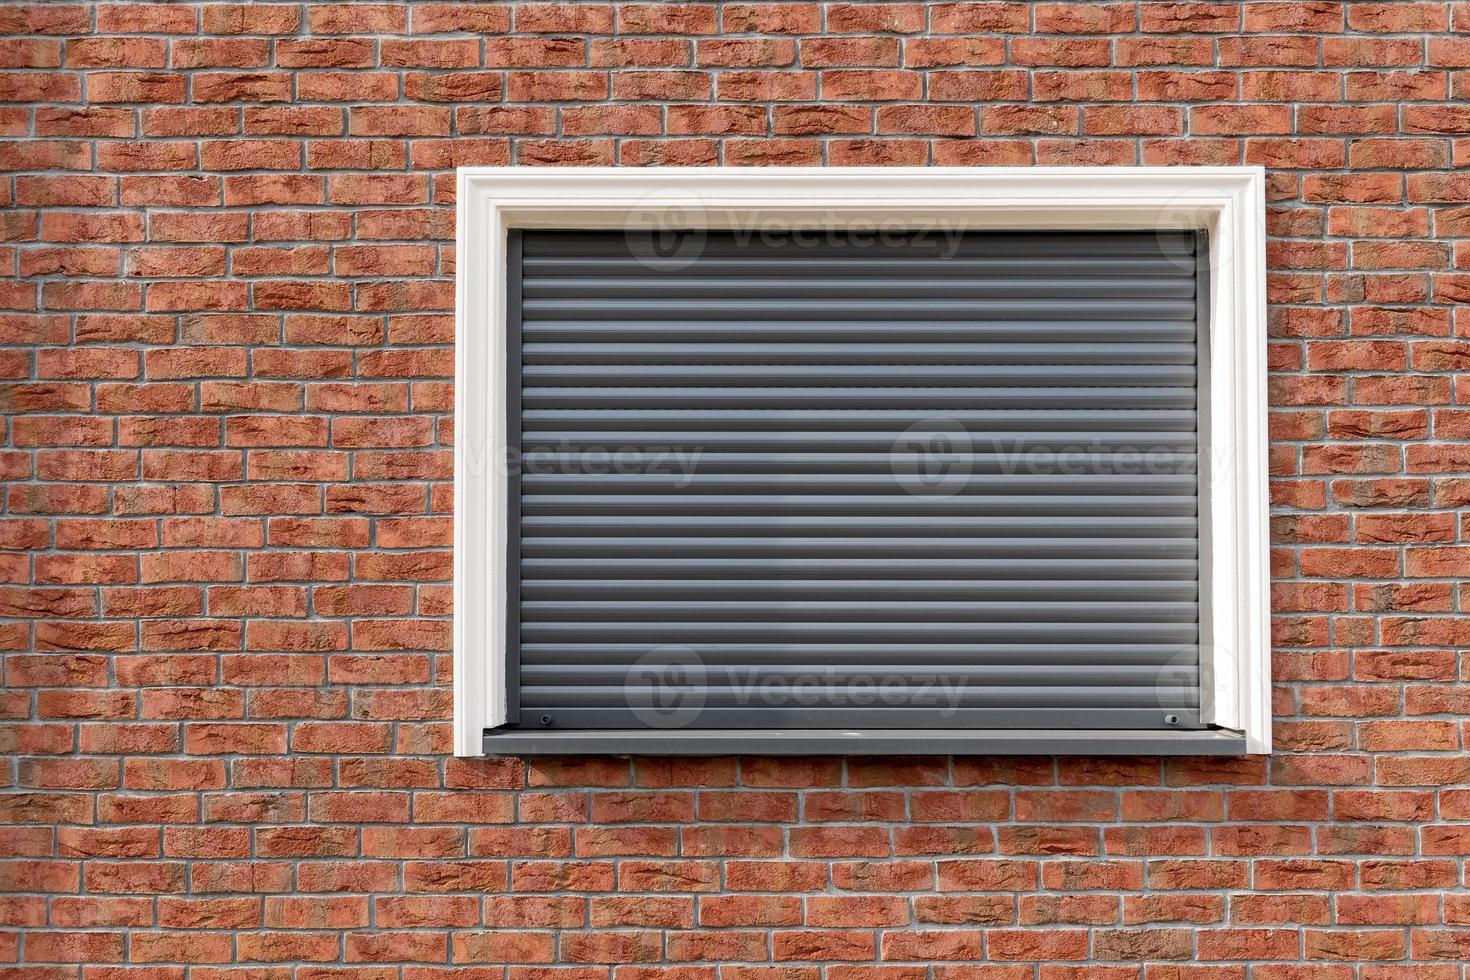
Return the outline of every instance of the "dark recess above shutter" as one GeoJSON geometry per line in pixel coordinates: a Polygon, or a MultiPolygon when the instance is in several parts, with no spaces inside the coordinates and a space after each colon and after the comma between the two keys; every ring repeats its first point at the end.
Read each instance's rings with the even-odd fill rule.
{"type": "Polygon", "coordinates": [[[525,231],[511,234],[511,419],[523,466],[511,479],[511,726],[523,729],[642,729],[670,723],[693,729],[1072,729],[1162,731],[1200,728],[1196,335],[1199,330],[1197,239],[1193,233],[970,233],[959,239],[890,234],[882,244],[827,235],[824,245],[710,232],[687,264],[641,260],[669,243],[612,232],[525,231]],[[888,685],[890,700],[775,701],[761,694],[815,677],[839,689],[865,678],[888,685]]]}

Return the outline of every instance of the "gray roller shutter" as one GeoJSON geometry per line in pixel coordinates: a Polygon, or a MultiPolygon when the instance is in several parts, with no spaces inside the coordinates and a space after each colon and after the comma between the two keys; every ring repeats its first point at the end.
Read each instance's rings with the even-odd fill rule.
{"type": "Polygon", "coordinates": [[[1203,277],[1194,233],[1000,233],[805,239],[714,232],[671,241],[619,232],[524,231],[511,234],[509,423],[522,466],[511,478],[510,723],[523,728],[862,728],[1182,729],[1199,727],[1196,353],[1203,277]]]}

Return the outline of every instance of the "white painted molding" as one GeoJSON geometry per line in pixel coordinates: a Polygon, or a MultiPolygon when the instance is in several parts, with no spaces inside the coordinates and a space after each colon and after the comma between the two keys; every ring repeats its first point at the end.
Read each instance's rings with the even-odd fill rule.
{"type": "Polygon", "coordinates": [[[506,550],[505,387],[505,242],[510,228],[779,228],[802,227],[984,229],[1206,229],[1210,240],[1208,329],[1201,339],[1201,504],[1201,582],[1204,719],[1245,734],[1250,752],[1268,752],[1271,744],[1268,572],[1266,538],[1265,288],[1264,171],[1258,167],[808,168],[464,168],[458,170],[456,327],[454,721],[455,755],[480,755],[482,730],[506,721],[506,550]]]}
{"type": "Polygon", "coordinates": [[[504,400],[506,379],[505,308],[505,228],[492,201],[487,183],[461,169],[457,187],[455,452],[453,590],[454,753],[458,756],[481,755],[483,730],[506,722],[506,550],[507,480],[504,400]]]}

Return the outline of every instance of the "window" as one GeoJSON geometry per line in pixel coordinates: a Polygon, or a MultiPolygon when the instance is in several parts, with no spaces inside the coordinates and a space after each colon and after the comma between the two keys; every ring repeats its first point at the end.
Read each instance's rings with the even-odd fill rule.
{"type": "Polygon", "coordinates": [[[1265,530],[1263,174],[1259,168],[797,169],[587,169],[467,168],[460,170],[456,450],[455,753],[1238,753],[1270,750],[1265,530]]]}

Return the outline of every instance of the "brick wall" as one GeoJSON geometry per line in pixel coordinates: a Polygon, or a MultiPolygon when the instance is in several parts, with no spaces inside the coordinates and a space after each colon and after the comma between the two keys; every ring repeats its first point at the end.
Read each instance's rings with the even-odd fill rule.
{"type": "Polygon", "coordinates": [[[1470,205],[1470,3],[1301,3],[903,3],[39,5],[1,7],[0,366],[7,420],[0,539],[0,644],[4,650],[0,945],[0,977],[35,980],[88,977],[296,980],[468,977],[517,980],[911,980],[972,980],[1452,980],[1470,957],[1470,774],[1465,587],[1470,557],[1470,360],[1470,205]],[[459,760],[447,759],[453,166],[508,163],[797,164],[1264,163],[1269,169],[1277,753],[1269,759],[459,760]]]}

